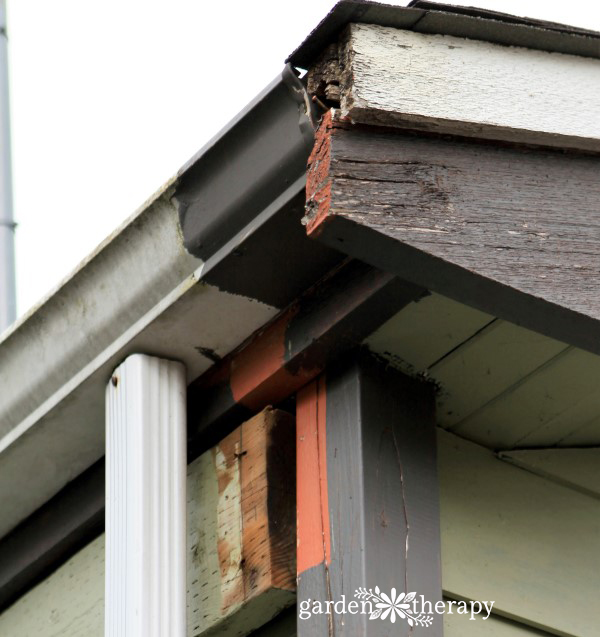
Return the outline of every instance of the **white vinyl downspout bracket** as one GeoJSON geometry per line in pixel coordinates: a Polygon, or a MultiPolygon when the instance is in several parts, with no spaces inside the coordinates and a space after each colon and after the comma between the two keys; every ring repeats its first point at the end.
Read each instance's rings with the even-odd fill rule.
{"type": "Polygon", "coordinates": [[[180,363],[139,354],[127,358],[115,371],[106,388],[106,552],[105,637],[186,637],[186,379],[184,366],[180,363]]]}

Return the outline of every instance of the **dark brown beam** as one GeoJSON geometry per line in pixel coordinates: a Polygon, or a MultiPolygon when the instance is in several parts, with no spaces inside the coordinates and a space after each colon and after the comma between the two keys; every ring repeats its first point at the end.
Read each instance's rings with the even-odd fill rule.
{"type": "Polygon", "coordinates": [[[307,216],[309,234],[318,240],[433,291],[595,353],[600,353],[600,216],[600,158],[532,148],[522,148],[355,126],[333,119],[330,112],[323,120],[309,164],[307,216]]]}
{"type": "Polygon", "coordinates": [[[408,303],[427,294],[424,290],[361,262],[351,261],[343,264],[310,289],[242,347],[218,363],[189,387],[188,396],[190,448],[192,456],[206,448],[233,428],[240,420],[270,404],[275,404],[289,396],[318,375],[336,356],[357,346],[374,330],[408,303]]]}
{"type": "MultiPolygon", "coordinates": [[[[379,600],[368,597],[357,598],[355,592],[361,588],[376,592],[376,587],[389,596],[393,588],[397,595],[415,592],[433,605],[441,600],[440,530],[435,427],[435,393],[432,385],[407,377],[369,358],[359,357],[326,372],[299,392],[297,398],[297,526],[298,608],[298,637],[411,635],[426,617],[410,609],[413,625],[400,616],[393,626],[389,617],[373,619],[362,611],[359,601],[369,601],[374,611],[379,600]],[[327,601],[337,603],[343,614],[313,612],[317,601],[324,607],[327,601]]],[[[436,637],[442,635],[442,616],[434,616],[426,634],[436,637]]]]}

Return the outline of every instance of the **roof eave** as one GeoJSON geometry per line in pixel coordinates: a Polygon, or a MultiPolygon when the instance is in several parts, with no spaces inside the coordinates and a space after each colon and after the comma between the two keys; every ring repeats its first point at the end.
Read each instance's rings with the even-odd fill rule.
{"type": "MultiPolygon", "coordinates": [[[[288,299],[329,257],[329,249],[315,245],[305,268],[298,267],[294,280],[257,289],[244,282],[230,281],[231,260],[285,208],[303,198],[306,159],[312,145],[312,119],[302,85],[288,66],[242,113],[185,166],[175,178],[84,261],[64,283],[6,334],[0,344],[0,381],[4,389],[0,397],[0,499],[3,511],[0,538],[104,454],[104,386],[115,366],[130,353],[139,352],[176,357],[186,363],[189,380],[195,378],[273,316],[288,299]],[[230,183],[231,189],[208,194],[207,175],[212,182],[230,183]],[[211,218],[193,219],[202,212],[202,201],[211,196],[211,218]],[[254,182],[264,183],[268,174],[269,189],[257,192],[254,182]],[[186,246],[202,257],[190,255],[186,246]]],[[[282,268],[282,277],[290,271],[282,268]]]]}

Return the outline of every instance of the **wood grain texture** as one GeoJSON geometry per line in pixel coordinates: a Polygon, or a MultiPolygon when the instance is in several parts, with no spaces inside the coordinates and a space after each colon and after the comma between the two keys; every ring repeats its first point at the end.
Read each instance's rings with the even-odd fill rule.
{"type": "Polygon", "coordinates": [[[188,625],[193,627],[193,634],[218,634],[226,628],[228,635],[244,635],[262,624],[295,598],[295,517],[294,420],[287,413],[268,408],[239,427],[216,446],[192,464],[200,463],[202,470],[197,476],[188,507],[190,518],[190,548],[193,558],[188,574],[191,597],[198,602],[188,604],[188,625]],[[269,614],[269,604],[273,604],[273,613],[269,614]]]}
{"type": "Polygon", "coordinates": [[[597,634],[598,611],[596,602],[600,581],[600,501],[503,462],[490,451],[445,432],[438,431],[438,450],[440,479],[443,579],[444,591],[451,597],[496,601],[493,611],[554,634],[575,637],[591,637],[597,634]]]}
{"type": "Polygon", "coordinates": [[[600,157],[568,156],[555,151],[528,150],[358,128],[335,119],[335,114],[327,116],[321,126],[328,130],[329,156],[320,158],[322,165],[329,165],[320,183],[308,193],[307,218],[311,235],[335,247],[429,289],[489,313],[566,342],[600,353],[600,339],[594,334],[600,314],[600,218],[597,213],[600,200],[600,157]],[[315,214],[311,192],[324,194],[315,214]]]}
{"type": "MultiPolygon", "coordinates": [[[[188,466],[187,486],[188,498],[187,613],[188,635],[238,637],[248,634],[295,602],[295,519],[294,420],[288,413],[268,408],[240,427],[218,445],[198,458],[188,466]]],[[[104,629],[104,540],[103,536],[84,549],[0,615],[0,635],[20,637],[102,637],[104,629]]]]}
{"type": "Polygon", "coordinates": [[[350,24],[342,42],[341,109],[355,122],[387,125],[495,139],[600,151],[600,81],[600,60],[500,45],[450,36],[424,34],[376,25],[350,24]]]}

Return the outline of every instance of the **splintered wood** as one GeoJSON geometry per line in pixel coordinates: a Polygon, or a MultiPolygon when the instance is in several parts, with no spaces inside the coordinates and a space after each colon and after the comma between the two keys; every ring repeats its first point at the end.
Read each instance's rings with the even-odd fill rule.
{"type": "Polygon", "coordinates": [[[383,125],[500,140],[596,151],[600,149],[600,120],[597,115],[600,96],[600,84],[597,80],[600,64],[598,59],[503,45],[445,35],[418,33],[408,30],[369,24],[349,24],[341,33],[337,41],[329,45],[308,70],[308,91],[331,106],[336,106],[355,123],[383,125]]]}
{"type": "Polygon", "coordinates": [[[555,151],[482,143],[355,125],[333,109],[324,115],[309,159],[305,224],[310,235],[329,245],[412,282],[505,319],[597,353],[597,340],[584,320],[600,318],[600,305],[589,283],[599,276],[597,236],[600,230],[597,213],[600,190],[598,175],[600,161],[597,156],[559,153],[555,151]],[[539,298],[577,313],[548,330],[549,318],[539,309],[539,298]],[[518,300],[495,302],[510,287],[521,295],[518,300]],[[528,303],[527,312],[518,310],[520,303],[528,303]],[[580,321],[576,329],[566,322],[580,321]]]}
{"type": "Polygon", "coordinates": [[[307,79],[307,90],[309,94],[314,95],[321,100],[332,103],[332,105],[339,105],[340,99],[340,64],[338,52],[338,45],[334,43],[327,47],[311,69],[309,69],[307,79]]]}

